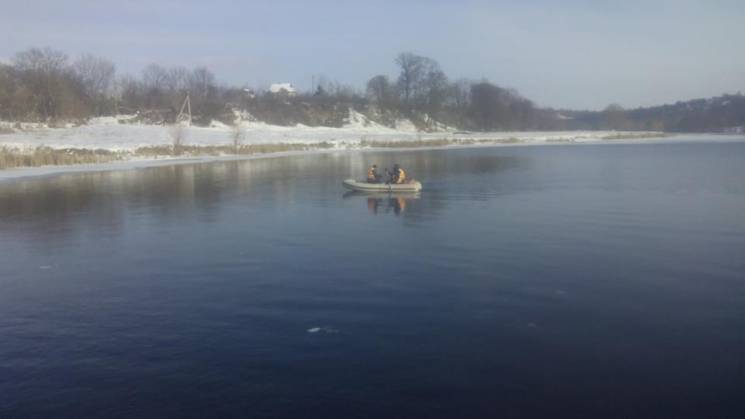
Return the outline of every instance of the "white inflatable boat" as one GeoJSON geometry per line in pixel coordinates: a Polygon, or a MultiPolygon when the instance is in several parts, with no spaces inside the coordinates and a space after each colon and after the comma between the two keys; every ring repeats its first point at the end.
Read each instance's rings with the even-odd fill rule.
{"type": "Polygon", "coordinates": [[[381,199],[402,198],[408,200],[417,200],[421,198],[421,193],[417,191],[394,191],[390,192],[384,191],[367,191],[349,190],[342,195],[343,199],[362,198],[371,199],[381,199]]]}
{"type": "Polygon", "coordinates": [[[353,179],[347,179],[342,182],[344,186],[352,190],[364,192],[416,192],[421,191],[422,185],[419,181],[413,180],[406,183],[400,184],[370,183],[353,179]]]}

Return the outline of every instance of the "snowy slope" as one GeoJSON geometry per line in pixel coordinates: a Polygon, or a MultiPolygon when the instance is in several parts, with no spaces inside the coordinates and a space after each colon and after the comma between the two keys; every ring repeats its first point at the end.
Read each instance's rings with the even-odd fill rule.
{"type": "MultiPolygon", "coordinates": [[[[467,133],[448,131],[430,133],[418,132],[408,120],[398,121],[396,130],[368,120],[363,114],[351,111],[345,125],[341,128],[297,126],[291,127],[270,125],[259,121],[245,120],[240,123],[244,144],[293,143],[311,144],[325,142],[344,148],[359,146],[360,142],[385,142],[441,140],[485,140],[515,143],[576,142],[600,141],[603,137],[620,134],[611,131],[531,132],[509,132],[467,133]]],[[[35,147],[104,149],[116,151],[134,151],[138,147],[168,145],[172,143],[170,126],[131,124],[125,122],[129,116],[95,118],[85,125],[62,128],[49,128],[38,125],[30,125],[10,133],[0,134],[0,146],[26,149],[35,147]]],[[[208,127],[185,127],[184,143],[190,145],[231,145],[234,128],[216,121],[208,127]]],[[[640,133],[629,133],[636,136],[640,133]]]]}

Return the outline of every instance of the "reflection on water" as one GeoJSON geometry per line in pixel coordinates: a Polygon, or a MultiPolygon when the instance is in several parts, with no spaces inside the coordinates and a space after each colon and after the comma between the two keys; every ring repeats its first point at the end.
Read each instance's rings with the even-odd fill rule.
{"type": "Polygon", "coordinates": [[[366,201],[367,208],[370,214],[376,215],[380,213],[391,213],[395,215],[400,215],[405,212],[408,207],[416,200],[420,199],[422,193],[418,192],[414,193],[398,192],[383,192],[375,193],[369,192],[349,191],[342,195],[344,199],[350,199],[366,201]]]}
{"type": "MultiPolygon", "coordinates": [[[[106,231],[111,235],[126,229],[126,218],[146,212],[162,224],[191,222],[197,220],[208,222],[217,220],[235,205],[250,209],[290,207],[299,201],[308,201],[321,205],[336,205],[330,197],[342,191],[341,180],[364,172],[371,161],[391,160],[392,153],[343,153],[288,157],[152,168],[134,171],[102,172],[64,175],[48,178],[23,180],[0,184],[0,233],[7,237],[16,234],[19,239],[37,241],[42,245],[50,240],[57,243],[72,235],[78,235],[83,231],[106,231]]],[[[423,180],[427,191],[432,197],[463,177],[473,173],[496,173],[526,165],[529,159],[512,156],[487,156],[453,153],[449,155],[440,151],[396,152],[396,160],[407,167],[411,175],[423,180]]],[[[373,213],[380,211],[401,215],[407,211],[414,196],[401,195],[392,197],[378,196],[367,204],[373,213]]],[[[417,208],[434,216],[449,201],[432,198],[417,208]]]]}
{"type": "Polygon", "coordinates": [[[745,298],[743,283],[745,268],[745,144],[648,145],[523,147],[381,153],[339,153],[63,176],[0,184],[0,417],[553,417],[557,411],[568,417],[739,417],[744,408],[745,298]],[[364,176],[369,163],[395,161],[424,184],[421,194],[344,194],[342,179],[364,176]]]}

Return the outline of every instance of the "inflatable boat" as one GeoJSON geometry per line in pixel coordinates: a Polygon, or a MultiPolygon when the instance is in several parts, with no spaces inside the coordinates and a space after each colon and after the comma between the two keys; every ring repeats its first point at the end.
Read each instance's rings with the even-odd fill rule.
{"type": "Polygon", "coordinates": [[[384,191],[369,191],[347,190],[342,196],[343,199],[363,198],[368,199],[383,199],[402,198],[408,200],[417,200],[421,198],[421,193],[417,191],[394,191],[390,192],[384,191]]]}
{"type": "Polygon", "coordinates": [[[352,179],[347,179],[342,182],[344,186],[349,189],[362,192],[416,192],[421,191],[422,185],[419,181],[413,180],[406,183],[400,184],[373,183],[352,179]]]}

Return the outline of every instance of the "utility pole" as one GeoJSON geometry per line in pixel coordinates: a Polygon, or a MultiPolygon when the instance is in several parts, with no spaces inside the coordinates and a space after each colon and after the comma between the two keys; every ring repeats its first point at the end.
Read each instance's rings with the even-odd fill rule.
{"type": "Polygon", "coordinates": [[[177,122],[182,122],[184,119],[187,124],[187,126],[191,126],[192,120],[192,114],[189,94],[187,91],[186,97],[183,103],[180,111],[176,119],[177,122]],[[186,113],[184,112],[186,109],[186,113]]]}

